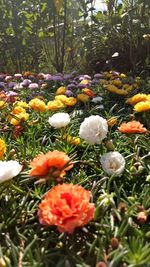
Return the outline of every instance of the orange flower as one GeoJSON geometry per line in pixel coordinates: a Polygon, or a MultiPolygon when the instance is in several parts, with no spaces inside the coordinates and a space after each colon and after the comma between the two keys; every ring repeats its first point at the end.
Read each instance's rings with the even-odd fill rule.
{"type": "Polygon", "coordinates": [[[30,172],[30,176],[46,176],[46,178],[62,178],[66,173],[66,171],[70,170],[73,166],[73,164],[69,164],[70,162],[70,158],[63,152],[55,150],[56,151],[49,152],[45,154],[40,154],[35,158],[32,160],[30,164],[31,168],[30,172]]]}
{"type": "Polygon", "coordinates": [[[128,134],[132,133],[130,134],[135,133],[146,133],[147,131],[147,129],[143,127],[143,123],[142,125],[139,121],[134,121],[136,120],[126,123],[122,123],[118,129],[120,132],[125,133],[130,133],[128,134]]]}
{"type": "Polygon", "coordinates": [[[91,89],[85,88],[81,90],[83,91],[81,92],[83,92],[90,97],[95,97],[96,95],[91,89]]]}
{"type": "Polygon", "coordinates": [[[51,189],[45,196],[39,206],[38,217],[39,215],[39,222],[44,225],[48,226],[53,225],[57,226],[59,231],[62,232],[73,233],[76,227],[81,227],[85,225],[94,218],[94,204],[90,202],[90,192],[84,189],[82,186],[70,184],[59,184],[51,189]]]}
{"type": "Polygon", "coordinates": [[[26,79],[27,78],[30,76],[34,76],[34,73],[29,71],[27,71],[23,73],[23,75],[26,79]]]}

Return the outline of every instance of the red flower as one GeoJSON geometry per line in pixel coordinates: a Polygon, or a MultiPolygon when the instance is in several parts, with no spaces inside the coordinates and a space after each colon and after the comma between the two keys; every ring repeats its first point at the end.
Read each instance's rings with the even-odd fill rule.
{"type": "Polygon", "coordinates": [[[45,196],[39,206],[38,216],[39,218],[39,222],[44,225],[50,226],[51,225],[57,226],[60,232],[64,232],[73,233],[76,227],[81,227],[85,225],[93,219],[94,213],[94,204],[90,203],[90,192],[84,189],[82,186],[70,184],[59,184],[51,189],[45,196]]]}

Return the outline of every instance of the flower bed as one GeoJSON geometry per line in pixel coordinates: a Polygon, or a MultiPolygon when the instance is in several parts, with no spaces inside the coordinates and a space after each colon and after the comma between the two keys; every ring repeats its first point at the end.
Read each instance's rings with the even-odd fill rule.
{"type": "Polygon", "coordinates": [[[0,139],[0,210],[1,214],[0,225],[1,248],[0,253],[0,266],[61,266],[94,267],[149,266],[150,258],[150,227],[150,140],[149,136],[150,130],[149,118],[150,108],[149,80],[143,81],[139,76],[135,78],[113,71],[96,74],[92,78],[88,75],[78,75],[74,73],[67,75],[36,74],[29,72],[12,76],[0,74],[0,128],[1,132],[0,139]]]}

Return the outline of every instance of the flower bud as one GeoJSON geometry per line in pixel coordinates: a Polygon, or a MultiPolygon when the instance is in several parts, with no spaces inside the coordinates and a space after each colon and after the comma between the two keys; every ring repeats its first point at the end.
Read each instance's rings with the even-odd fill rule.
{"type": "Polygon", "coordinates": [[[135,166],[131,166],[130,171],[132,174],[136,174],[137,170],[135,166]]]}
{"type": "Polygon", "coordinates": [[[11,158],[15,155],[16,151],[15,149],[11,149],[8,155],[9,158],[11,158]]]}
{"type": "Polygon", "coordinates": [[[117,238],[113,237],[110,242],[111,246],[113,249],[117,249],[119,245],[119,240],[117,238]]]}
{"type": "Polygon", "coordinates": [[[106,141],[105,145],[107,146],[105,147],[109,150],[107,151],[114,151],[115,147],[112,141],[113,140],[108,140],[109,141],[106,141]]]}
{"type": "Polygon", "coordinates": [[[111,118],[107,120],[107,125],[108,123],[109,127],[114,127],[112,126],[116,125],[117,122],[117,118],[115,117],[111,117],[111,118]]]}
{"type": "Polygon", "coordinates": [[[147,215],[144,211],[140,211],[142,212],[139,212],[137,216],[137,220],[139,224],[144,224],[147,220],[147,215]]]}

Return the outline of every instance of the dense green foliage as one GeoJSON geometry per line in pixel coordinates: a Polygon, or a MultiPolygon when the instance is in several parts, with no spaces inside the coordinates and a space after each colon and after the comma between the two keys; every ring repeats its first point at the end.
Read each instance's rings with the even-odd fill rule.
{"type": "Polygon", "coordinates": [[[17,0],[0,0],[0,22],[1,26],[0,33],[0,57],[1,71],[10,72],[20,72],[28,69],[38,71],[61,72],[76,69],[90,71],[99,71],[103,69],[115,68],[119,70],[132,70],[136,72],[143,71],[148,72],[149,68],[149,60],[150,41],[144,39],[143,35],[149,33],[150,21],[150,4],[149,0],[123,0],[121,4],[116,1],[110,0],[106,1],[107,7],[107,11],[100,11],[96,12],[94,8],[94,1],[74,0],[33,0],[29,1],[17,0]],[[120,53],[118,57],[111,57],[116,52],[120,53]]]}

